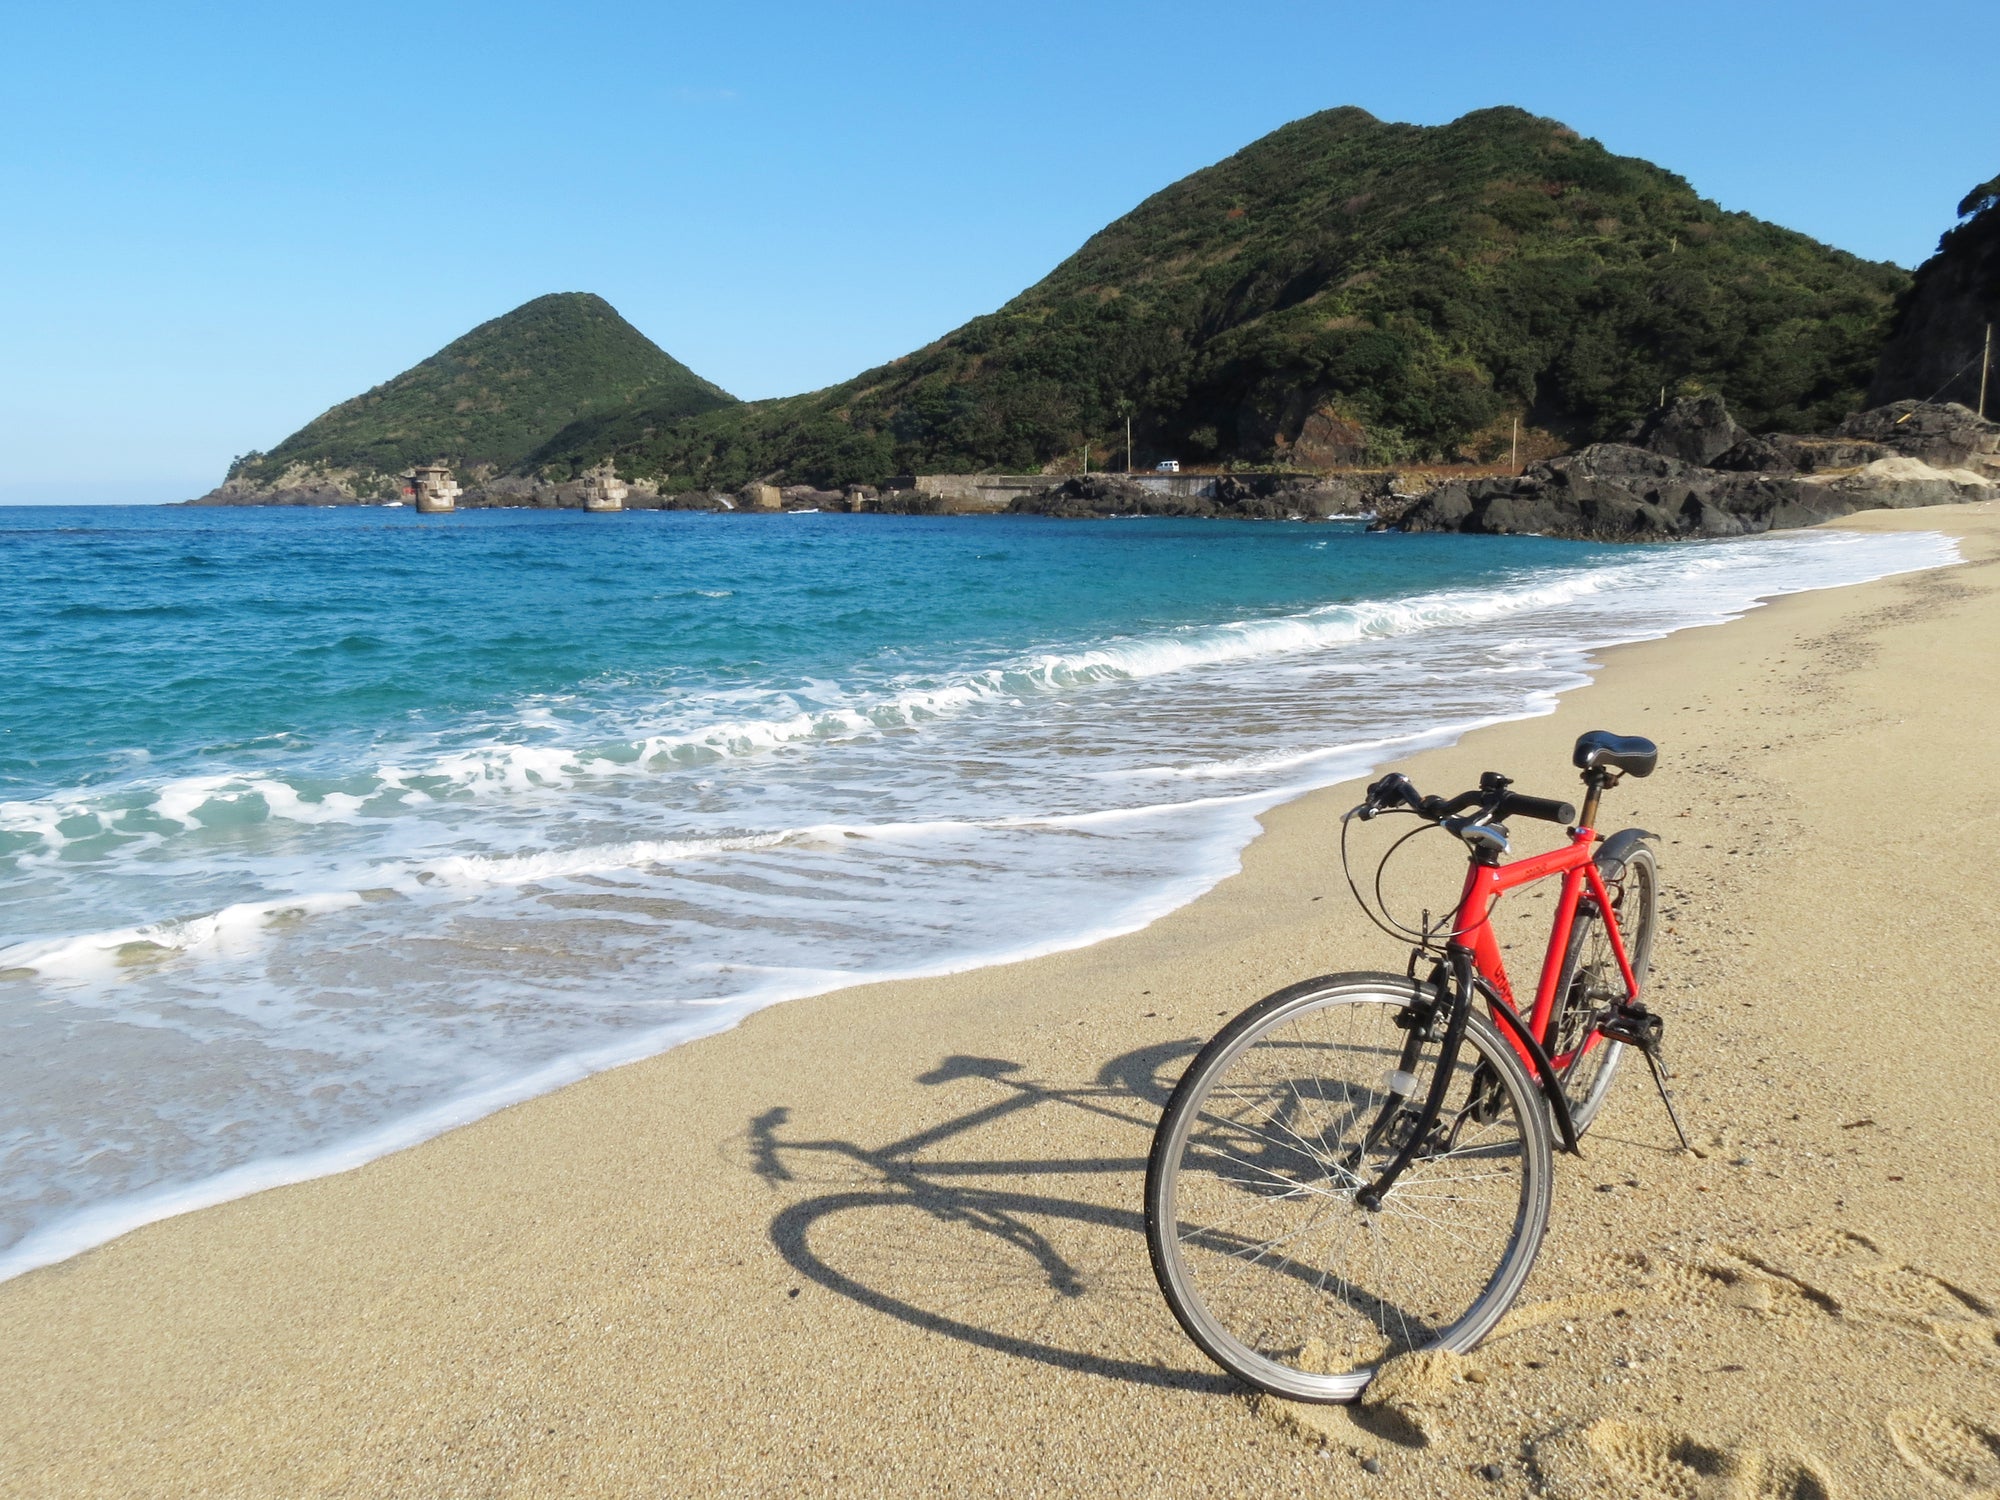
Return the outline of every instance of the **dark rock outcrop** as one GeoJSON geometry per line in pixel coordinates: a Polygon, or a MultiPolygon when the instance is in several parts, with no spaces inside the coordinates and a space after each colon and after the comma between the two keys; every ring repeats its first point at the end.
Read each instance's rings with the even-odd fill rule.
{"type": "MultiPolygon", "coordinates": [[[[1743,437],[1702,465],[1632,444],[1603,443],[1532,465],[1519,477],[1449,482],[1417,501],[1393,524],[1404,531],[1454,531],[1487,534],[1534,534],[1592,540],[1643,541],[1725,536],[1810,525],[1865,509],[1913,507],[1995,497],[1999,491],[1958,455],[1979,458],[1989,440],[2000,450],[2000,425],[1982,424],[1961,408],[1919,408],[1898,425],[1898,407],[1851,417],[1837,438],[1743,437]]],[[[1721,423],[1709,423],[1704,430],[1720,433],[1721,423]]]]}
{"type": "Polygon", "coordinates": [[[1892,456],[1895,450],[1878,443],[1850,439],[1774,434],[1748,437],[1709,462],[1708,467],[1723,471],[1783,474],[1809,474],[1852,469],[1892,456]]]}
{"type": "Polygon", "coordinates": [[[1755,493],[1778,482],[1759,475],[1725,476],[1682,460],[1626,444],[1596,444],[1569,455],[1534,464],[1520,477],[1448,482],[1412,505],[1396,524],[1402,531],[1456,531],[1486,534],[1539,534],[1598,540],[1654,540],[1671,537],[1737,535],[1750,528],[1719,500],[1725,488],[1756,499],[1767,513],[1780,508],[1780,496],[1755,493]]]}
{"type": "Polygon", "coordinates": [[[867,509],[882,514],[905,515],[938,515],[946,513],[946,502],[942,496],[913,489],[893,489],[881,493],[867,509]]]}
{"type": "Polygon", "coordinates": [[[1943,469],[1969,469],[2000,479],[2000,422],[1982,420],[1970,409],[1956,403],[1899,402],[1850,415],[1841,425],[1840,434],[1943,469]]]}
{"type": "Polygon", "coordinates": [[[1732,417],[1723,398],[1717,394],[1691,398],[1677,398],[1640,419],[1619,436],[1616,442],[1696,465],[1706,465],[1750,436],[1732,417]]]}

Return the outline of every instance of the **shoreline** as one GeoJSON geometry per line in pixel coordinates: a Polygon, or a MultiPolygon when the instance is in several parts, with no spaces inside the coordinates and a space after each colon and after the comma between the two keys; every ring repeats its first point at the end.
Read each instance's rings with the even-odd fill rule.
{"type": "MultiPolygon", "coordinates": [[[[1482,1376],[1417,1402],[1420,1445],[1343,1408],[1316,1417],[1234,1395],[1170,1323],[1134,1243],[1135,1176],[1152,1114],[1197,1040],[1260,993],[1326,968],[1388,966],[1382,939],[1363,937],[1324,844],[1342,782],[1271,807],[1235,874],[1132,933],[1002,967],[844,987],[521,1104],[366,1166],[167,1220],[0,1286],[0,1321],[18,1352],[0,1425],[0,1486],[26,1493],[188,1493],[224,1473],[241,1493],[496,1493],[574,1483],[610,1494],[670,1483],[741,1494],[939,1489],[1172,1492],[1218,1474],[1282,1493],[1375,1454],[1390,1484],[1492,1493],[1459,1459],[1476,1447],[1555,1484],[1696,1439],[1736,1464],[1828,1475],[1836,1493],[1898,1493],[1931,1439],[1876,1412],[1844,1440],[1827,1414],[1858,1380],[1845,1339],[1896,1366],[1948,1434],[1999,1376],[1978,1343],[2000,1289],[1983,1285],[1976,1226],[1995,1191],[1991,1141],[1975,1142],[1950,1223],[1898,1206],[1891,1181],[1941,1181],[1924,1150],[1893,1176],[1836,1160],[1880,1130],[1926,1147],[1993,1047],[1985,1035],[1928,1062],[1941,1102],[1908,1099],[1906,1077],[1786,998],[1811,950],[1790,951],[1779,996],[1746,953],[1807,934],[1865,980],[1882,953],[1946,941],[1848,895],[1909,876],[1897,847],[1857,850],[1810,906],[1780,881],[1775,909],[1754,899],[1773,866],[1826,876],[1815,828],[1865,831],[1891,812],[1865,793],[1908,786],[1894,765],[1840,763],[1825,747],[1856,727],[1918,735],[1924,714],[1896,699],[1925,662],[1892,673],[1880,658],[1991,593],[1963,581],[2000,548],[1994,505],[1844,518],[1840,529],[1942,530],[1960,537],[1965,564],[1782,598],[1724,624],[1602,650],[1594,680],[1563,692],[1550,714],[1502,721],[1402,762],[1423,786],[1467,783],[1490,761],[1544,795],[1567,783],[1567,744],[1580,727],[1654,734],[1662,773],[1619,794],[1605,821],[1666,828],[1667,927],[1658,979],[1692,1134],[1739,1136],[1688,1162],[1663,1151],[1657,1103],[1628,1078],[1582,1162],[1560,1163],[1557,1219],[1522,1306],[1563,1309],[1476,1353],[1482,1376]],[[1896,1232],[1818,1225],[1826,1256],[1768,1218],[1776,1201],[1810,1221],[1852,1203],[1896,1232]],[[1863,1288],[1893,1288],[1907,1321],[1861,1317],[1869,1298],[1835,1281],[1841,1256],[1867,1255],[1863,1288]],[[1786,1128],[1765,1093],[1795,1112],[1833,1090],[1845,1119],[1786,1128]],[[1721,811],[1751,798],[1779,842],[1758,851],[1721,811]],[[1674,1355],[1676,1323],[1695,1326],[1729,1361],[1674,1355]],[[1784,670],[1786,691],[1748,711],[1726,699],[1784,670]],[[1811,772],[1808,796],[1759,758],[1777,747],[1811,772]],[[1703,1042],[1756,1045],[1754,1076],[1703,1042]],[[1789,1167],[1773,1188],[1755,1164],[1767,1155],[1789,1167]],[[1808,1168],[1794,1134],[1836,1161],[1808,1168]],[[1923,1319],[1920,1359],[1896,1341],[1923,1319]],[[1707,1400],[1721,1362],[1733,1394],[1707,1400]]],[[[1928,729],[1977,771],[1985,740],[1950,716],[1985,712],[1992,688],[1974,680],[1928,729]]],[[[1973,946],[1992,924],[1958,874],[1935,893],[1973,946]]],[[[1993,793],[1964,777],[1950,828],[1992,816],[1993,793]]]]}
{"type": "MultiPolygon", "coordinates": [[[[1286,761],[1304,774],[1281,784],[1128,808],[1110,808],[1056,818],[1115,819],[1186,816],[1234,805],[1227,830],[1212,833],[1191,846],[1192,866],[1124,891],[1113,910],[1092,924],[1017,943],[959,950],[928,961],[826,977],[803,986],[691,1002],[684,1016],[631,1035],[550,1059],[307,1150],[256,1157],[201,1178],[94,1203],[0,1248],[0,1283],[83,1254],[138,1229],[255,1194],[353,1170],[610,1069],[631,1065],[730,1030],[763,1010],[852,988],[933,980],[1068,953],[1137,933],[1206,895],[1241,870],[1244,852],[1260,835],[1263,817],[1286,803],[1373,776],[1397,759],[1451,747],[1474,733],[1555,713],[1563,697],[1591,684],[1609,656],[1627,647],[1742,618],[1779,599],[1845,585],[1823,584],[1766,595],[1704,602],[1691,622],[1664,625],[1641,610],[1600,637],[1550,649],[1545,668],[1551,681],[1490,712],[1378,738],[1361,739],[1302,752],[1286,761]]],[[[101,932],[60,939],[56,952],[105,946],[101,932]]],[[[1765,545],[1758,538],[1719,542],[1721,548],[1765,545]]],[[[0,950],[0,970],[12,956],[31,943],[0,950]]],[[[1904,572],[1938,565],[1909,562],[1904,572]]],[[[1896,527],[1932,536],[1923,527],[1896,527]]]]}

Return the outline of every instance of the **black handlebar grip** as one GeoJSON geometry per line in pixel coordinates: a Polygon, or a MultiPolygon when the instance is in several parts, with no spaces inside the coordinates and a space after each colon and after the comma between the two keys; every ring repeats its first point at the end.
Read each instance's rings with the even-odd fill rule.
{"type": "Polygon", "coordinates": [[[1557,800],[1527,796],[1509,791],[1503,794],[1493,814],[1499,821],[1515,815],[1565,825],[1573,824],[1576,819],[1576,809],[1572,804],[1557,800]]]}

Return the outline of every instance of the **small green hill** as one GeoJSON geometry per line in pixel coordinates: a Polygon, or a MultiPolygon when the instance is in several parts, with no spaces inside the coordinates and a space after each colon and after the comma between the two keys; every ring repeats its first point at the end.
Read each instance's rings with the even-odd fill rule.
{"type": "Polygon", "coordinates": [[[1501,452],[1514,415],[1571,443],[1603,436],[1652,406],[1662,390],[1719,392],[1750,426],[1807,431],[1830,424],[1861,400],[1906,274],[1704,200],[1680,177],[1514,108],[1485,109],[1438,128],[1386,123],[1351,107],[1305,117],[1165,189],[1101,231],[1038,285],[926,348],[826,391],[681,418],[643,405],[582,420],[531,456],[530,466],[574,470],[615,452],[624,472],[725,485],[761,474],[825,484],[906,472],[1034,469],[1090,441],[1098,463],[1123,456],[1123,402],[1132,405],[1140,464],[1159,457],[1260,464],[1390,461],[1501,452]]]}
{"type": "Polygon", "coordinates": [[[446,461],[466,474],[513,468],[556,432],[577,420],[638,407],[669,421],[733,404],[735,399],[659,349],[598,295],[560,292],[538,298],[469,332],[429,358],[380,386],[330,409],[266,453],[250,453],[231,466],[226,489],[255,491],[313,471],[349,474],[360,491],[419,462],[446,461]]]}

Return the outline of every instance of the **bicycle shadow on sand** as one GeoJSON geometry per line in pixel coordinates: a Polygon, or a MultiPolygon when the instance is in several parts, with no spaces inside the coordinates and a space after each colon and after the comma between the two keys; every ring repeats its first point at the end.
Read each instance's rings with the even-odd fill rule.
{"type": "Polygon", "coordinates": [[[920,1085],[972,1091],[978,1103],[939,1124],[881,1145],[792,1136],[789,1108],[775,1107],[750,1121],[747,1138],[751,1169],[774,1190],[827,1187],[782,1209],[771,1221],[769,1237],[786,1262],[810,1281],[880,1315],[983,1349],[1117,1381],[1209,1393],[1236,1392],[1237,1383],[1205,1363],[1174,1322],[1153,1280],[1145,1244],[1141,1189],[1152,1130],[1176,1078],[1199,1044],[1183,1040],[1134,1049],[1104,1063],[1087,1083],[1064,1086],[1037,1081],[1013,1060],[955,1055],[915,1079],[920,1085]],[[1097,1150],[1063,1149],[1083,1140],[1097,1150]]]}

